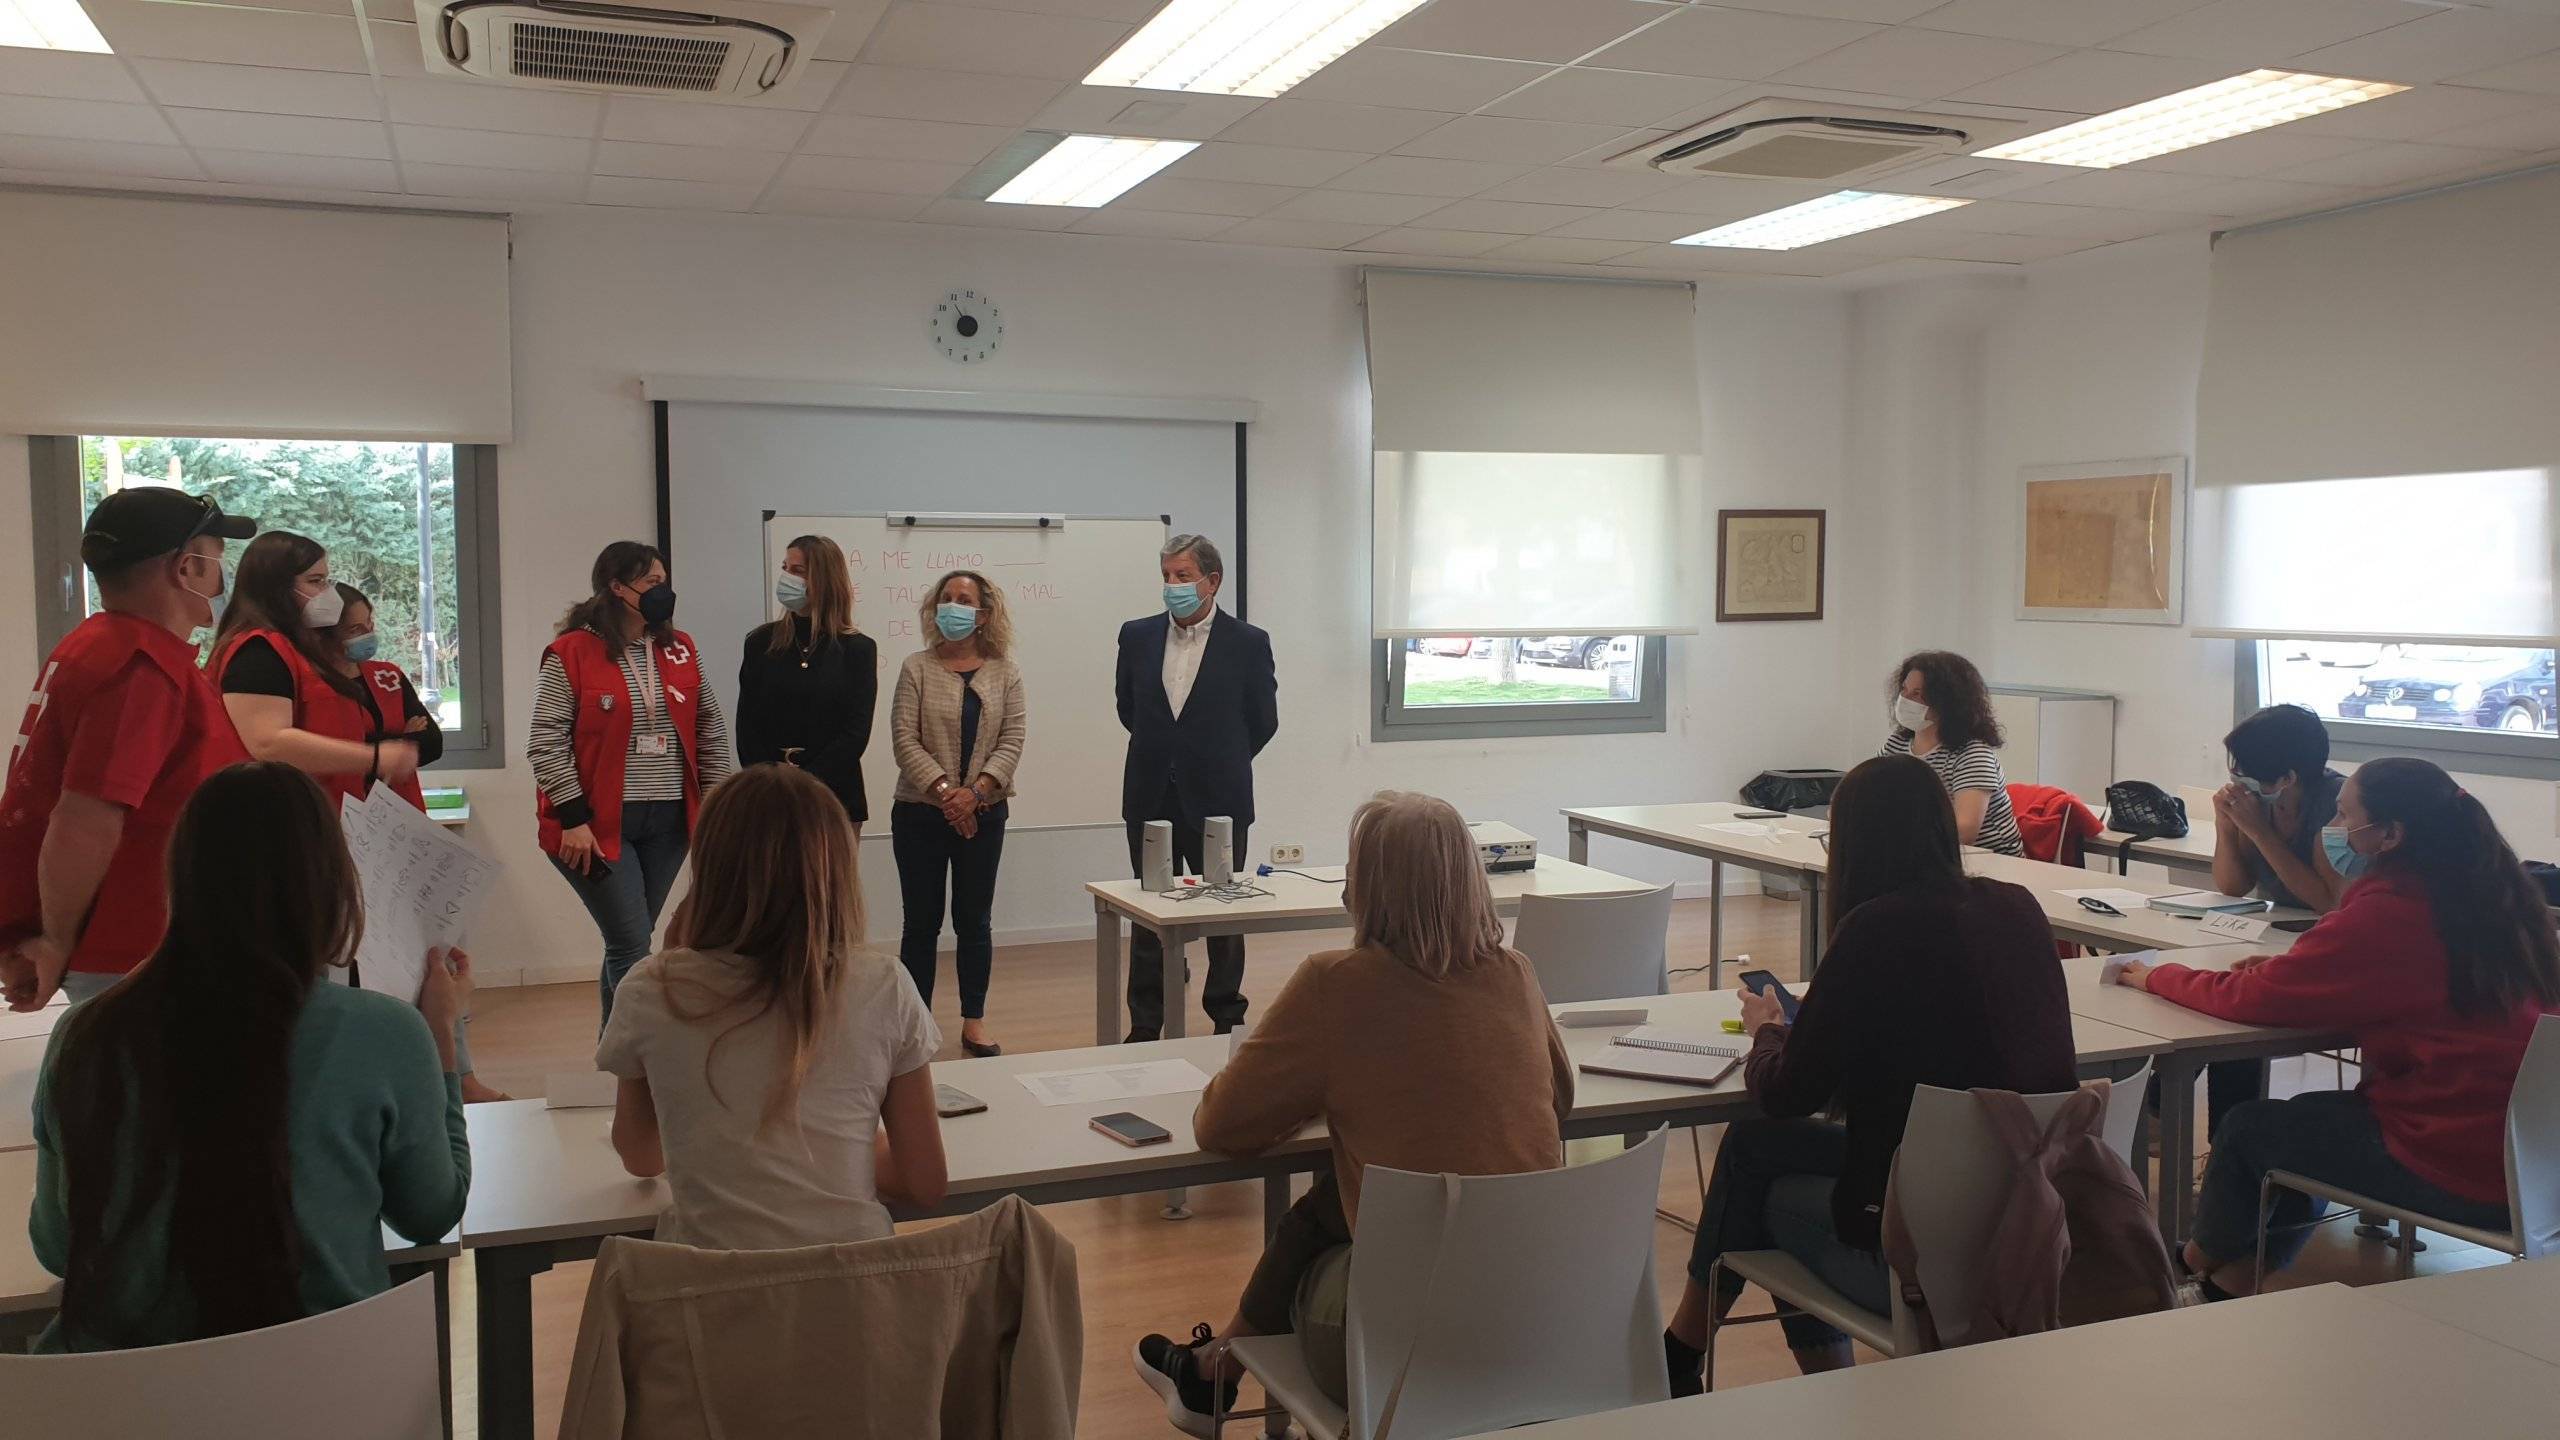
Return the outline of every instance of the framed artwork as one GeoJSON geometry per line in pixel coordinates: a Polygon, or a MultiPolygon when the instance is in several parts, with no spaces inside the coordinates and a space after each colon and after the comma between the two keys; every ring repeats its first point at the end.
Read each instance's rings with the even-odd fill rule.
{"type": "Polygon", "coordinates": [[[1717,622],[1822,620],[1824,611],[1826,510],[1722,510],[1718,511],[1717,622]]]}
{"type": "Polygon", "coordinates": [[[2025,467],[2021,473],[2020,580],[2017,619],[2169,625],[2182,624],[2186,560],[2187,460],[2174,456],[2066,466],[2025,467]]]}

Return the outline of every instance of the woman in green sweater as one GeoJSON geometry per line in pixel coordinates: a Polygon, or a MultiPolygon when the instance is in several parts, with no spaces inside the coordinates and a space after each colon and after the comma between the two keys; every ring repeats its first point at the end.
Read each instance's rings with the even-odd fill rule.
{"type": "Polygon", "coordinates": [[[242,763],[211,776],[186,806],[171,840],[169,929],[150,961],[58,1026],[34,1097],[39,1172],[29,1228],[37,1259],[65,1281],[60,1314],[37,1343],[40,1350],[81,1351],[152,1346],[247,1331],[334,1309],[389,1288],[380,1224],[420,1243],[441,1239],[461,1218],[469,1185],[468,1142],[452,1038],[471,991],[468,956],[431,950],[417,1004],[323,980],[324,969],[350,963],[364,924],[359,889],[335,814],[311,779],[282,763],[242,763]]]}

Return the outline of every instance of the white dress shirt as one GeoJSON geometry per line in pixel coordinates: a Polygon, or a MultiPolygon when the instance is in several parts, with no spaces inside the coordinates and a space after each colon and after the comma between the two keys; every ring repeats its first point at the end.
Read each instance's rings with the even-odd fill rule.
{"type": "Polygon", "coordinates": [[[1176,719],[1180,718],[1197,676],[1216,612],[1213,606],[1196,624],[1185,625],[1168,615],[1169,631],[1166,643],[1162,678],[1171,711],[1176,719]]]}

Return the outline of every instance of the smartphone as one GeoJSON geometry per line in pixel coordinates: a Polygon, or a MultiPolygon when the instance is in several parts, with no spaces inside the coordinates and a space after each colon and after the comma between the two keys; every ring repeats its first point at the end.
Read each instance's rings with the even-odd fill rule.
{"type": "Polygon", "coordinates": [[[2309,931],[2319,923],[2317,919],[2301,919],[2283,920],[2270,922],[2271,928],[2286,933],[2299,934],[2309,931]]]}
{"type": "Polygon", "coordinates": [[[600,854],[590,855],[587,867],[580,875],[584,883],[591,885],[600,885],[613,874],[613,866],[600,854]]]}
{"type": "Polygon", "coordinates": [[[1133,1148],[1168,1142],[1171,1137],[1168,1130],[1130,1112],[1114,1112],[1094,1117],[1090,1123],[1092,1128],[1123,1145],[1133,1148]]]}
{"type": "Polygon", "coordinates": [[[1739,978],[1744,986],[1756,994],[1775,993],[1781,1006],[1783,1020],[1791,1026],[1796,1020],[1801,1002],[1771,972],[1764,970],[1754,970],[1741,973],[1739,978]]]}
{"type": "Polygon", "coordinates": [[[937,1083],[935,1088],[938,1117],[948,1118],[984,1112],[989,1108],[986,1102],[954,1086],[937,1083]]]}
{"type": "Polygon", "coordinates": [[[1740,810],[1735,813],[1735,819],[1739,820],[1783,818],[1783,812],[1766,810],[1740,810]]]}

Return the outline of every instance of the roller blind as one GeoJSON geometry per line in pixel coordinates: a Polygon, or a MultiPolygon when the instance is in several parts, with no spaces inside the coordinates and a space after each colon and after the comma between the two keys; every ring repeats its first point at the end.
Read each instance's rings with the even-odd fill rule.
{"type": "Polygon", "coordinates": [[[375,212],[110,196],[16,193],[0,198],[0,402],[0,431],[41,434],[158,434],[492,442],[511,439],[507,221],[495,217],[375,212]]]}
{"type": "Polygon", "coordinates": [[[1692,289],[1688,285],[1372,270],[1364,275],[1373,412],[1373,626],[1376,636],[1695,633],[1702,491],[1692,289]]]}
{"type": "Polygon", "coordinates": [[[2551,258],[2560,228],[2560,173],[2545,172],[2223,237],[2215,248],[2198,411],[2193,625],[2199,633],[2244,638],[2310,637],[2433,643],[2547,646],[2554,642],[2555,477],[2560,477],[2560,293],[2551,258]]]}

